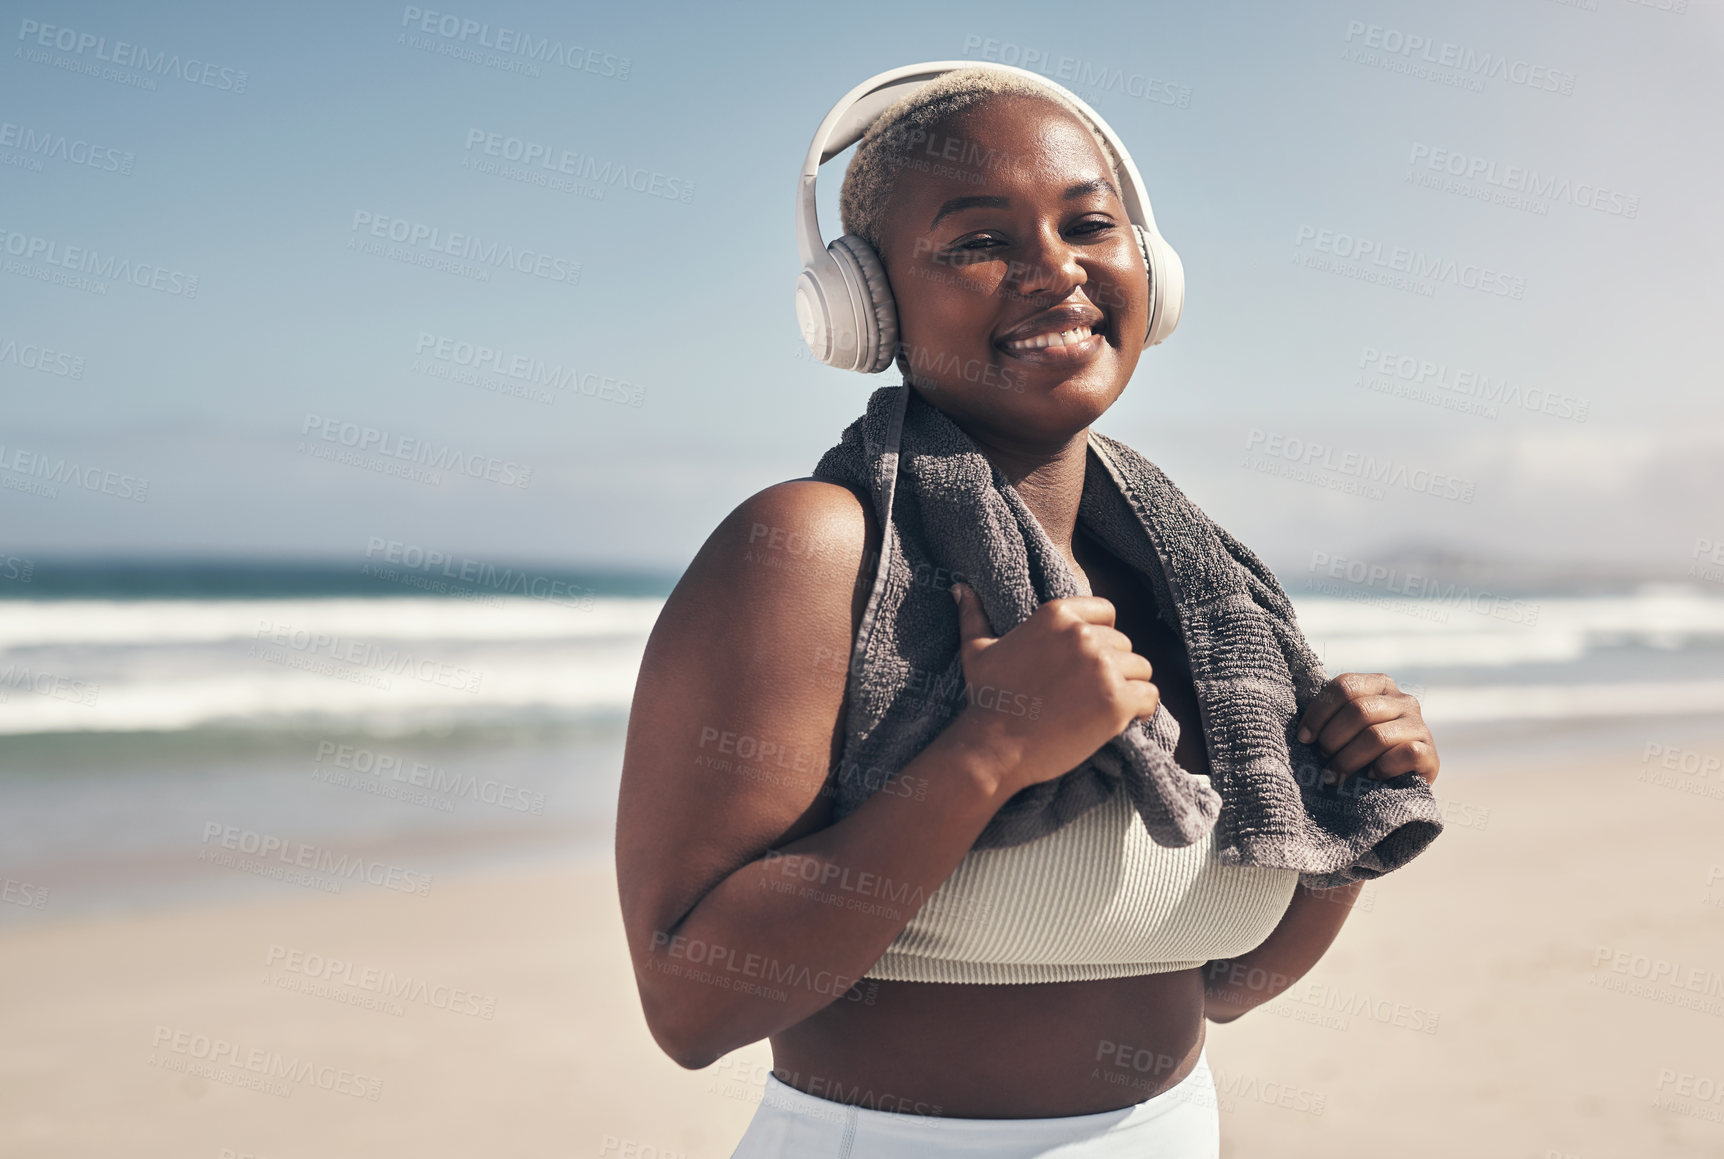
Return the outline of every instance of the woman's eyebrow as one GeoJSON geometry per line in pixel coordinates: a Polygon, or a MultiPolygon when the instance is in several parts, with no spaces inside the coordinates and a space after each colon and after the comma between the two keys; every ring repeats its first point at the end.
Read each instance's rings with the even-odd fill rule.
{"type": "MultiPolygon", "coordinates": [[[[1009,198],[999,195],[969,195],[951,199],[942,204],[930,223],[930,230],[944,217],[951,213],[973,208],[1009,208],[1011,203],[1009,198]]],[[[1071,200],[1103,191],[1119,196],[1112,182],[1101,176],[1069,187],[1062,193],[1062,200],[1071,200]]]]}
{"type": "Polygon", "coordinates": [[[1063,200],[1069,200],[1103,191],[1111,193],[1116,197],[1120,197],[1118,190],[1114,187],[1113,183],[1104,177],[1098,177],[1085,182],[1075,184],[1067,188],[1063,194],[1063,200]]]}
{"type": "Polygon", "coordinates": [[[1007,208],[1010,204],[1010,199],[999,195],[969,195],[951,199],[943,203],[931,222],[930,229],[948,214],[967,209],[980,207],[993,208],[1007,208]]]}

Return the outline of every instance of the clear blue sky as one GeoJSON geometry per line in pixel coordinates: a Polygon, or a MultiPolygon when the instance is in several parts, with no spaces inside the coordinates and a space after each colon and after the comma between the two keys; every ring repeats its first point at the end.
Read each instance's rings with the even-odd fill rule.
{"type": "MultiPolygon", "coordinates": [[[[1111,89],[1090,95],[1132,149],[1190,284],[1183,324],[1098,426],[1161,464],[1211,514],[1273,560],[1300,562],[1314,549],[1361,556],[1413,542],[1547,556],[1686,561],[1698,539],[1724,541],[1724,428],[1716,338],[1722,306],[1716,113],[1724,104],[1724,20],[1716,3],[1692,0],[1681,14],[1626,0],[1107,3],[1073,11],[1032,4],[636,5],[611,9],[520,1],[500,5],[6,3],[0,97],[0,420],[0,552],[358,557],[375,537],[503,558],[681,566],[725,512],[754,490],[806,472],[886,376],[845,375],[801,358],[793,308],[792,183],[813,129],[834,100],[868,74],[921,59],[1030,55],[1187,94],[1182,108],[1111,89]],[[1393,486],[1374,499],[1275,474],[1274,437],[1380,458],[1470,483],[1471,504],[1393,486]],[[1490,418],[1356,386],[1366,348],[1448,366],[1437,401],[1464,401],[1463,370],[1568,400],[1552,415],[1512,400],[1490,418]],[[326,420],[456,449],[500,478],[417,482],[310,455],[326,420]],[[544,254],[539,274],[490,268],[488,282],[349,248],[388,220],[544,254]],[[1518,299],[1441,281],[1403,290],[1300,264],[1346,244],[1341,235],[1516,279],[1518,299]],[[658,177],[658,194],[608,186],[598,198],[482,172],[488,133],[658,177]],[[461,342],[569,368],[613,399],[554,389],[552,406],[439,376],[461,342]],[[438,32],[468,20],[554,42],[586,67],[544,61],[537,76],[445,54],[480,45],[438,32]],[[1419,184],[1433,163],[1484,169],[1487,194],[1538,174],[1557,183],[1531,208],[1498,205],[1419,184]],[[159,273],[163,289],[86,274],[99,291],[32,278],[82,261],[71,246],[159,273]],[[42,459],[76,461],[92,486],[28,493],[42,459]],[[1453,61],[1506,61],[1474,88],[1453,61]],[[142,503],[112,493],[130,477],[149,481],[142,503]]],[[[838,163],[825,168],[825,227],[835,233],[838,163]]]]}

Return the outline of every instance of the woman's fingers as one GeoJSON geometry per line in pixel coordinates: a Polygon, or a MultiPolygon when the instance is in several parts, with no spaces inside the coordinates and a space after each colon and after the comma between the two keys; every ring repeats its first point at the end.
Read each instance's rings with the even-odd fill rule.
{"type": "Polygon", "coordinates": [[[1386,674],[1344,673],[1328,683],[1307,708],[1297,734],[1301,742],[1313,744],[1326,754],[1324,785],[1362,771],[1376,779],[1386,779],[1415,771],[1429,783],[1436,777],[1440,761],[1417,699],[1400,691],[1386,674]]]}
{"type": "Polygon", "coordinates": [[[1150,661],[1139,654],[1127,651],[1118,655],[1115,659],[1116,670],[1125,678],[1135,680],[1151,680],[1153,676],[1153,668],[1150,661]]]}
{"type": "Polygon", "coordinates": [[[1106,648],[1126,653],[1133,653],[1133,644],[1129,637],[1123,632],[1113,627],[1096,624],[1088,624],[1082,630],[1092,639],[1106,648]]]}
{"type": "Polygon", "coordinates": [[[1429,783],[1435,779],[1439,765],[1434,744],[1425,738],[1407,740],[1392,747],[1374,761],[1368,772],[1377,779],[1388,779],[1409,772],[1416,772],[1429,783]]]}
{"type": "Polygon", "coordinates": [[[1343,775],[1351,775],[1383,757],[1397,746],[1423,738],[1424,734],[1422,723],[1404,718],[1368,725],[1329,758],[1327,767],[1343,775]]]}
{"type": "Polygon", "coordinates": [[[1339,754],[1374,726],[1387,724],[1404,716],[1416,715],[1416,702],[1410,697],[1398,693],[1393,695],[1366,694],[1342,704],[1318,732],[1316,744],[1325,754],[1339,754]]]}
{"type": "MultiPolygon", "coordinates": [[[[1361,697],[1399,692],[1392,679],[1385,674],[1343,673],[1327,683],[1307,708],[1299,727],[1298,738],[1302,743],[1312,743],[1314,739],[1319,739],[1338,713],[1361,697]]],[[[1368,721],[1360,721],[1361,728],[1368,721]]],[[[1356,729],[1346,734],[1349,738],[1356,729]]]]}

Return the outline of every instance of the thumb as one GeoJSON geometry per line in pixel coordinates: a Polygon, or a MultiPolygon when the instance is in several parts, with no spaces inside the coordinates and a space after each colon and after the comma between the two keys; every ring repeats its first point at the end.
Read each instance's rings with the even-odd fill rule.
{"type": "Polygon", "coordinates": [[[978,598],[968,584],[960,582],[954,584],[950,589],[957,601],[958,609],[960,638],[963,645],[978,641],[992,643],[991,627],[978,598]]]}

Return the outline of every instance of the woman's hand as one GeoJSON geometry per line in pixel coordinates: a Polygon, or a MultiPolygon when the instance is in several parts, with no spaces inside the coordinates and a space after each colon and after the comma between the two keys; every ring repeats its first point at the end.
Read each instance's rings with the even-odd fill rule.
{"type": "Polygon", "coordinates": [[[969,700],[958,721],[1001,754],[1007,784],[1015,790],[1059,777],[1082,763],[1136,719],[1153,716],[1159,704],[1159,691],[1151,681],[1152,667],[1146,658],[1132,651],[1131,639],[1114,627],[1115,609],[1111,602],[1095,595],[1051,599],[1003,636],[994,637],[979,599],[966,583],[952,586],[959,602],[960,650],[969,700]]]}
{"type": "Polygon", "coordinates": [[[1399,690],[1394,681],[1385,674],[1342,673],[1327,683],[1305,711],[1297,735],[1302,744],[1315,742],[1327,759],[1327,767],[1339,775],[1324,781],[1337,780],[1362,770],[1373,779],[1383,780],[1414,771],[1428,783],[1434,782],[1441,762],[1416,698],[1399,690]]]}

